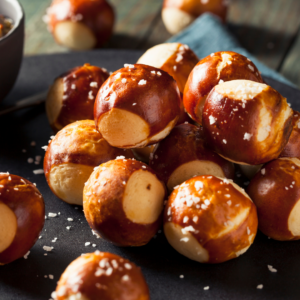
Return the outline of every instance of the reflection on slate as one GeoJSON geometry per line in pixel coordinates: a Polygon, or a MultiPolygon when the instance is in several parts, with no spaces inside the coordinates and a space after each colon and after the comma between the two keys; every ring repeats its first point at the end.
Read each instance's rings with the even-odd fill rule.
{"type": "MultiPolygon", "coordinates": [[[[44,106],[40,106],[17,112],[0,118],[0,134],[1,138],[0,157],[0,171],[20,175],[35,183],[44,196],[46,207],[46,213],[61,213],[56,218],[47,218],[39,240],[32,249],[27,259],[22,258],[8,265],[0,267],[0,300],[36,300],[49,299],[61,274],[69,263],[81,254],[98,250],[111,252],[126,257],[141,267],[150,288],[151,300],[168,299],[172,300],[211,299],[244,299],[300,299],[299,275],[300,271],[300,242],[276,242],[259,233],[252,247],[240,258],[218,265],[204,265],[190,260],[177,253],[167,242],[162,232],[147,245],[136,248],[119,248],[97,238],[92,233],[86,221],[81,208],[66,204],[53,195],[48,186],[43,175],[34,175],[33,170],[42,168],[42,163],[38,165],[28,163],[26,159],[45,154],[41,147],[47,145],[49,138],[53,133],[46,118],[44,106]],[[55,248],[45,256],[43,246],[50,246],[55,248]],[[271,265],[279,271],[271,274],[266,265],[271,265]],[[96,243],[97,247],[85,246],[86,242],[96,243]],[[255,288],[260,284],[265,285],[261,291],[255,288]],[[32,141],[36,141],[36,146],[30,146],[32,141]],[[49,274],[54,275],[54,280],[49,279],[49,274]],[[206,286],[210,286],[210,290],[202,290],[206,286]],[[51,242],[57,236],[57,242],[51,242]],[[72,223],[67,218],[74,218],[72,223]],[[65,228],[71,226],[70,231],[65,228]],[[178,277],[184,275],[183,279],[178,277]]],[[[131,51],[102,50],[82,53],[63,54],[47,56],[28,57],[24,59],[20,76],[14,89],[2,105],[9,105],[23,97],[42,91],[50,85],[56,76],[72,67],[88,62],[113,71],[122,67],[124,63],[134,63],[142,53],[138,51],[131,51]]],[[[300,110],[300,91],[266,78],[266,82],[285,96],[294,109],[300,110]]],[[[242,187],[247,179],[241,180],[242,187]]]]}

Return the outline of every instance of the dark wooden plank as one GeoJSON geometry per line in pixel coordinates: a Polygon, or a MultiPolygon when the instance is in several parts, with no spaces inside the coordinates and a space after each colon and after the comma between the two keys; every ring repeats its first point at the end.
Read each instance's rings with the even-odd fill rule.
{"type": "Polygon", "coordinates": [[[300,29],[297,36],[297,37],[292,47],[288,53],[283,63],[280,71],[283,76],[284,76],[296,84],[300,87],[300,29]]]}

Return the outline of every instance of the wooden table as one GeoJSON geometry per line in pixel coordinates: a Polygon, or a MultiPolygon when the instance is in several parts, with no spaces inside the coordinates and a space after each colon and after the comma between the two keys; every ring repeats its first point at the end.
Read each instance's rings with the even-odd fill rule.
{"type": "MultiPolygon", "coordinates": [[[[229,28],[243,46],[265,64],[281,73],[300,87],[300,0],[232,0],[229,11],[228,20],[229,28]]],[[[109,0],[115,8],[117,19],[113,36],[106,47],[112,48],[135,49],[146,49],[163,42],[171,36],[166,30],[162,22],[161,15],[162,0],[109,0]]],[[[24,8],[26,16],[26,32],[25,55],[31,55],[43,53],[66,52],[68,50],[56,44],[41,18],[52,0],[19,0],[24,8]]]]}

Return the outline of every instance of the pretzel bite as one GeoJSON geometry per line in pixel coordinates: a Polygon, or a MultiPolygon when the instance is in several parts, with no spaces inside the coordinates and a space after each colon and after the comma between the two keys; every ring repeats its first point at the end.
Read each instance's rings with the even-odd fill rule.
{"type": "Polygon", "coordinates": [[[93,113],[95,98],[99,89],[107,78],[109,77],[109,73],[104,69],[88,64],[83,64],[85,65],[70,70],[56,79],[50,89],[46,101],[46,112],[50,125],[56,133],[58,131],[67,125],[78,120],[94,119],[93,113]]]}
{"type": "Polygon", "coordinates": [[[62,275],[57,285],[56,292],[51,296],[58,300],[100,300],[150,300],[148,287],[140,268],[128,260],[114,254],[96,251],[97,252],[85,254],[73,261],[66,269],[62,275]]]}
{"type": "Polygon", "coordinates": [[[86,50],[102,46],[110,37],[112,33],[114,22],[114,11],[110,4],[104,0],[54,0],[47,11],[47,15],[45,20],[48,24],[48,29],[53,35],[57,43],[74,50],[86,50]]]}
{"type": "Polygon", "coordinates": [[[149,65],[163,70],[173,77],[176,81],[178,85],[180,92],[184,93],[183,92],[186,82],[190,73],[199,60],[195,53],[190,49],[187,45],[179,43],[163,43],[155,46],[146,51],[139,59],[137,63],[142,64],[149,65]]]}
{"type": "Polygon", "coordinates": [[[168,31],[172,34],[176,34],[191,24],[197,17],[206,12],[212,13],[220,18],[225,23],[228,6],[228,1],[220,0],[164,0],[162,11],[162,19],[165,26],[168,31]]]}
{"type": "Polygon", "coordinates": [[[167,137],[158,144],[151,156],[149,164],[163,181],[164,181],[170,193],[174,187],[191,178],[196,175],[212,175],[224,178],[234,178],[234,167],[232,163],[224,159],[217,154],[205,147],[201,132],[198,127],[190,124],[183,124],[175,127],[167,137]]]}
{"type": "Polygon", "coordinates": [[[125,65],[125,67],[113,73],[109,78],[102,86],[98,93],[95,104],[94,113],[96,127],[110,145],[121,148],[132,148],[143,147],[156,143],[168,135],[172,128],[176,125],[181,111],[180,106],[181,101],[178,87],[174,79],[164,71],[153,67],[139,64],[133,65],[125,65]]]}
{"type": "Polygon", "coordinates": [[[57,134],[48,146],[44,160],[44,170],[47,182],[53,193],[62,200],[70,204],[82,205],[84,183],[88,180],[95,167],[99,166],[100,164],[116,158],[118,156],[123,156],[129,158],[134,158],[132,151],[115,148],[109,145],[95,128],[94,121],[90,120],[82,120],[68,125],[60,131],[57,134]]]}
{"type": "Polygon", "coordinates": [[[296,111],[293,111],[293,119],[292,124],[293,128],[287,144],[286,145],[280,155],[280,157],[295,157],[300,158],[300,113],[296,111]]]}
{"type": "Polygon", "coordinates": [[[280,158],[270,162],[263,167],[250,182],[247,191],[249,195],[253,200],[257,208],[259,224],[259,229],[266,235],[276,240],[284,241],[291,240],[300,240],[300,160],[296,158],[280,158]]]}
{"type": "Polygon", "coordinates": [[[83,205],[85,216],[91,228],[103,238],[119,246],[141,246],[148,243],[158,230],[162,220],[162,216],[163,204],[166,194],[165,186],[156,176],[153,170],[145,164],[134,160],[118,159],[101,165],[98,169],[93,172],[84,188],[83,205]]]}
{"type": "Polygon", "coordinates": [[[183,183],[173,191],[170,196],[164,211],[164,231],[167,239],[173,248],[183,255],[193,260],[203,263],[220,263],[239,256],[247,251],[247,250],[253,242],[256,235],[258,223],[256,209],[250,198],[244,190],[230,180],[207,175],[192,178],[183,183]]]}
{"type": "Polygon", "coordinates": [[[223,51],[214,53],[199,61],[190,74],[185,87],[183,99],[184,105],[187,112],[192,119],[202,125],[202,114],[205,101],[210,91],[221,82],[242,79],[263,83],[263,80],[256,66],[246,57],[237,53],[229,51],[223,51]]]}
{"type": "Polygon", "coordinates": [[[43,227],[45,215],[45,207],[43,197],[37,188],[29,181],[17,175],[11,175],[8,173],[0,173],[0,265],[4,265],[24,256],[36,242],[43,227]]]}
{"type": "Polygon", "coordinates": [[[276,90],[267,85],[245,80],[235,80],[233,81],[225,82],[215,86],[208,96],[204,106],[202,123],[205,137],[213,150],[228,160],[241,164],[258,165],[269,161],[278,157],[287,143],[292,130],[292,124],[293,112],[287,103],[285,98],[280,95],[276,90]]]}

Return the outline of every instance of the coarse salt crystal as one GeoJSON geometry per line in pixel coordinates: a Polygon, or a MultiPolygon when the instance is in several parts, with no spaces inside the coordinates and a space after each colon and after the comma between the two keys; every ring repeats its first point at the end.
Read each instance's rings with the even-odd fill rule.
{"type": "Polygon", "coordinates": [[[186,215],[183,219],[183,223],[187,223],[189,219],[186,215]]]}
{"type": "Polygon", "coordinates": [[[90,86],[93,87],[97,88],[98,87],[98,83],[96,82],[92,82],[91,81],[90,86]]]}
{"type": "Polygon", "coordinates": [[[74,84],[72,84],[71,87],[71,89],[75,90],[76,89],[76,85],[74,84]]]}
{"type": "Polygon", "coordinates": [[[128,82],[127,81],[127,79],[126,78],[122,78],[121,82],[124,83],[128,82]]]}
{"type": "Polygon", "coordinates": [[[212,117],[214,116],[209,116],[209,119],[210,125],[214,124],[216,122],[216,118],[212,117]]]}
{"type": "Polygon", "coordinates": [[[141,79],[138,84],[139,85],[146,85],[147,81],[143,79],[141,79]]]}
{"type": "Polygon", "coordinates": [[[258,286],[257,284],[257,289],[263,289],[263,284],[259,284],[258,286]]]}
{"type": "Polygon", "coordinates": [[[49,252],[53,250],[51,249],[54,249],[54,247],[44,246],[43,247],[44,250],[49,252]]]}
{"type": "Polygon", "coordinates": [[[261,168],[261,174],[264,175],[265,175],[266,171],[264,167],[262,170],[261,168]]]}
{"type": "Polygon", "coordinates": [[[157,71],[157,75],[160,76],[162,75],[160,71],[157,71]]]}
{"type": "Polygon", "coordinates": [[[57,216],[57,215],[58,214],[54,213],[49,212],[48,215],[49,217],[53,217],[53,218],[57,216]]]}
{"type": "Polygon", "coordinates": [[[86,242],[85,245],[85,246],[89,246],[91,243],[90,242],[86,242]]]}
{"type": "Polygon", "coordinates": [[[124,275],[121,279],[123,281],[127,281],[131,278],[127,275],[124,275]]]}
{"type": "Polygon", "coordinates": [[[93,100],[94,99],[93,92],[94,91],[89,91],[88,95],[88,99],[93,100]]]}
{"type": "Polygon", "coordinates": [[[270,265],[266,266],[268,267],[269,271],[274,272],[274,273],[278,271],[274,268],[272,268],[274,267],[270,265]]]}
{"type": "Polygon", "coordinates": [[[223,140],[223,143],[226,144],[227,144],[227,142],[224,138],[223,140]]]}
{"type": "Polygon", "coordinates": [[[73,220],[73,218],[67,218],[67,222],[68,221],[72,222],[73,220]]]}
{"type": "Polygon", "coordinates": [[[183,237],[185,238],[181,238],[180,241],[184,242],[188,242],[189,240],[189,238],[187,237],[183,237]]]}
{"type": "Polygon", "coordinates": [[[253,134],[245,133],[244,136],[243,140],[248,140],[249,142],[253,134]]]}
{"type": "Polygon", "coordinates": [[[30,253],[30,251],[29,251],[24,255],[24,259],[27,259],[30,253]]]}
{"type": "Polygon", "coordinates": [[[211,287],[207,286],[202,289],[204,290],[209,290],[209,288],[211,287]]]}
{"type": "Polygon", "coordinates": [[[134,65],[130,64],[124,64],[124,67],[133,68],[134,68],[134,65]]]}
{"type": "Polygon", "coordinates": [[[44,174],[44,170],[42,169],[36,169],[38,170],[33,170],[33,173],[36,175],[40,174],[44,174]]]}

